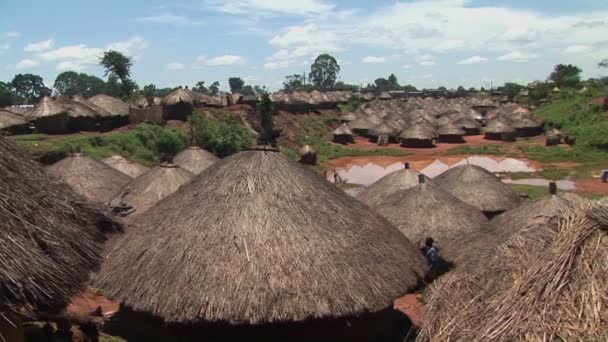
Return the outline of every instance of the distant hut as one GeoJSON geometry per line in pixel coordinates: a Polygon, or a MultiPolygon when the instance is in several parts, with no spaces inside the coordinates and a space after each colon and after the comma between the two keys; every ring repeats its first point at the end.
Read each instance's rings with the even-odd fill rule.
{"type": "Polygon", "coordinates": [[[557,87],[554,87],[552,91],[554,92],[552,93],[559,93],[561,91],[560,88],[556,86],[557,87]]]}
{"type": "Polygon", "coordinates": [[[368,134],[369,130],[373,128],[375,125],[371,122],[365,118],[359,118],[357,119],[352,121],[348,123],[348,128],[349,128],[355,133],[361,136],[368,136],[368,134]]]}
{"type": "Polygon", "coordinates": [[[333,131],[333,141],[337,143],[344,144],[353,143],[354,141],[353,137],[353,133],[350,129],[346,124],[343,124],[333,131]]]}
{"type": "Polygon", "coordinates": [[[433,140],[435,138],[435,134],[433,130],[425,125],[414,125],[402,131],[399,137],[402,146],[407,147],[414,147],[429,148],[434,147],[433,140]]]}
{"type": "Polygon", "coordinates": [[[479,230],[488,221],[485,215],[476,208],[461,201],[435,184],[427,184],[424,180],[424,176],[420,175],[420,184],[408,189],[395,192],[386,197],[372,208],[390,221],[416,245],[423,246],[425,239],[429,237],[433,238],[441,247],[464,235],[479,230]]]}
{"type": "Polygon", "coordinates": [[[352,112],[349,112],[342,115],[337,119],[339,119],[341,123],[347,123],[358,119],[358,116],[352,112]]]}
{"type": "Polygon", "coordinates": [[[463,117],[463,118],[458,119],[453,122],[454,125],[464,130],[466,135],[476,135],[480,133],[480,124],[475,120],[467,117],[463,117]]]}
{"type": "Polygon", "coordinates": [[[305,165],[316,165],[317,163],[318,156],[317,155],[317,151],[309,145],[304,145],[299,151],[300,158],[299,162],[305,165]]]}
{"type": "Polygon", "coordinates": [[[114,155],[109,157],[102,160],[103,163],[127,175],[132,178],[136,178],[150,170],[150,168],[140,164],[134,162],[126,158],[119,155],[114,155]]]}
{"type": "Polygon", "coordinates": [[[186,89],[182,89],[181,87],[168,94],[163,100],[163,104],[165,108],[165,120],[180,120],[184,121],[192,113],[196,99],[194,93],[186,89]]]}
{"type": "Polygon", "coordinates": [[[436,133],[438,136],[438,140],[445,143],[463,143],[465,142],[463,138],[466,133],[465,130],[452,123],[447,124],[442,126],[437,129],[436,133]]]}
{"type": "Polygon", "coordinates": [[[153,168],[135,179],[126,185],[119,191],[115,193],[115,197],[111,200],[109,205],[112,211],[122,216],[127,216],[129,221],[142,214],[159,201],[178,190],[181,186],[189,182],[196,175],[172,163],[163,163],[153,168]]]}
{"type": "Polygon", "coordinates": [[[105,164],[80,153],[75,153],[48,167],[48,173],[62,180],[71,187],[74,191],[93,203],[104,203],[108,201],[124,186],[131,181],[130,177],[123,173],[105,164]]]}
{"type": "Polygon", "coordinates": [[[387,140],[394,141],[396,141],[398,133],[396,129],[393,127],[385,123],[381,123],[381,124],[374,126],[368,133],[369,136],[377,141],[381,137],[383,136],[387,138],[387,140]]]}
{"type": "Polygon", "coordinates": [[[0,131],[6,132],[10,134],[22,134],[28,132],[27,123],[23,116],[19,115],[3,109],[0,109],[0,131]]]}
{"type": "Polygon", "coordinates": [[[88,99],[89,102],[105,110],[108,114],[102,116],[101,120],[102,128],[105,130],[126,125],[129,123],[130,108],[129,104],[119,99],[103,94],[98,94],[88,99]]]}
{"type": "Polygon", "coordinates": [[[385,101],[391,100],[392,98],[391,94],[389,92],[385,91],[383,92],[381,92],[377,97],[377,99],[385,101]]]}
{"type": "MultiPolygon", "coordinates": [[[[240,330],[250,328],[247,338],[253,340],[269,340],[253,334],[275,333],[279,330],[300,329],[300,333],[321,336],[327,340],[336,340],[324,334],[336,334],[334,329],[312,329],[319,322],[336,322],[349,325],[343,318],[351,316],[349,332],[356,331],[356,315],[376,313],[391,306],[394,299],[418,285],[426,270],[426,262],[416,247],[385,219],[302,165],[278,153],[267,149],[242,152],[219,161],[185,187],[161,201],[132,223],[137,229],[129,229],[105,262],[95,285],[110,297],[122,302],[127,315],[145,314],[157,317],[156,325],[128,325],[128,331],[158,337],[164,332],[172,337],[164,340],[175,340],[188,330],[195,336],[197,327],[220,328],[223,334],[213,340],[228,340],[240,330]]],[[[292,331],[280,340],[306,339],[292,331]]],[[[369,328],[357,332],[370,333],[369,328]]]]}
{"type": "Polygon", "coordinates": [[[370,122],[375,125],[379,125],[379,124],[383,123],[383,120],[378,116],[374,114],[370,115],[366,118],[369,122],[370,122]]]}
{"type": "Polygon", "coordinates": [[[558,130],[553,129],[546,132],[545,140],[545,144],[547,147],[551,146],[555,146],[560,144],[562,140],[561,138],[562,134],[559,130],[558,130]]]}
{"type": "Polygon", "coordinates": [[[0,240],[0,289],[0,340],[20,342],[24,340],[24,332],[21,322],[24,317],[32,318],[45,313],[53,314],[65,308],[70,301],[70,297],[80,291],[89,277],[90,273],[97,270],[101,262],[100,252],[103,239],[103,232],[111,222],[98,211],[85,203],[82,199],[60,182],[48,176],[38,164],[23,158],[22,154],[11,142],[0,136],[0,204],[1,229],[0,240]]]}
{"type": "Polygon", "coordinates": [[[66,109],[63,104],[56,101],[50,97],[46,96],[41,99],[39,103],[29,110],[24,113],[24,118],[33,124],[39,132],[51,134],[62,133],[66,133],[68,130],[69,117],[66,109]]]}
{"type": "Polygon", "coordinates": [[[485,135],[485,139],[490,140],[515,141],[517,135],[515,129],[505,122],[497,119],[489,121],[483,131],[485,135]]]}
{"type": "Polygon", "coordinates": [[[523,118],[513,122],[512,126],[515,128],[516,132],[519,137],[529,137],[536,136],[542,133],[542,124],[541,124],[534,120],[529,118],[523,118]]]}
{"type": "Polygon", "coordinates": [[[192,146],[176,155],[173,159],[174,163],[182,168],[191,172],[196,175],[200,174],[202,172],[214,163],[220,159],[214,155],[210,152],[197,146],[192,146]]]}
{"type": "Polygon", "coordinates": [[[60,98],[54,100],[60,104],[65,110],[69,118],[67,126],[69,131],[87,131],[100,130],[99,122],[100,114],[93,108],[87,105],[70,99],[60,98]]]}
{"type": "MultiPolygon", "coordinates": [[[[404,162],[404,169],[393,172],[383,177],[362,191],[357,195],[357,199],[373,208],[379,205],[385,200],[385,198],[396,192],[408,189],[419,184],[419,173],[410,168],[409,162],[404,162]]],[[[425,178],[425,182],[430,182],[430,178],[425,178]]]]}
{"type": "Polygon", "coordinates": [[[521,200],[519,195],[492,173],[478,166],[472,165],[463,165],[451,168],[434,179],[434,182],[461,200],[475,207],[484,212],[487,216],[491,217],[516,207],[520,204],[521,200]]]}

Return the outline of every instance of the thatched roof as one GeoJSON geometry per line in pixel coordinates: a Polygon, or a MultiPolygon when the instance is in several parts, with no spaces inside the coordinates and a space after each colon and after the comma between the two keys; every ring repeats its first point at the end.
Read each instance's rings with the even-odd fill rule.
{"type": "Polygon", "coordinates": [[[52,165],[47,169],[50,174],[61,179],[79,194],[88,200],[95,203],[104,203],[108,201],[124,186],[131,181],[131,178],[125,174],[107,165],[82,154],[74,154],[52,165]]]}
{"type": "Polygon", "coordinates": [[[341,121],[349,121],[347,122],[353,121],[359,118],[358,117],[358,116],[352,112],[349,112],[342,115],[338,118],[341,121]]]}
{"type": "Polygon", "coordinates": [[[466,133],[462,128],[454,124],[450,123],[449,123],[442,126],[437,129],[436,134],[441,135],[439,136],[443,135],[462,136],[466,134],[466,133]]]}
{"type": "Polygon", "coordinates": [[[149,312],[168,321],[224,321],[254,324],[283,321],[299,321],[312,317],[337,317],[384,309],[391,305],[393,299],[413,288],[425,272],[426,262],[416,247],[385,219],[302,165],[276,152],[258,150],[242,152],[217,162],[188,185],[161,201],[132,224],[138,228],[129,230],[108,259],[99,275],[97,286],[110,296],[139,311],[149,312]]]}
{"type": "MultiPolygon", "coordinates": [[[[38,164],[24,158],[14,145],[4,138],[0,137],[0,216],[1,220],[0,253],[0,311],[15,310],[51,311],[59,310],[69,303],[70,296],[82,288],[90,273],[96,270],[101,262],[100,255],[104,224],[111,223],[108,219],[61,183],[47,175],[38,164]]],[[[4,319],[0,312],[0,326],[4,319]]]]}
{"type": "Polygon", "coordinates": [[[191,146],[174,157],[173,162],[177,165],[184,169],[189,171],[196,175],[200,174],[202,172],[214,163],[220,159],[208,151],[196,146],[191,146]]]}
{"type": "Polygon", "coordinates": [[[388,196],[382,201],[373,207],[378,212],[394,224],[415,244],[422,246],[426,238],[431,237],[439,244],[443,246],[468,233],[478,231],[487,221],[486,216],[479,210],[461,201],[435,184],[422,183],[411,188],[393,193],[388,196]]]}
{"type": "Polygon", "coordinates": [[[65,110],[69,117],[76,118],[95,118],[99,116],[99,114],[93,108],[86,105],[82,103],[69,99],[61,98],[54,100],[61,105],[65,110]]]}
{"type": "Polygon", "coordinates": [[[433,179],[437,184],[461,200],[485,212],[499,212],[512,209],[519,205],[521,201],[520,196],[507,185],[502,182],[499,178],[487,170],[475,165],[461,165],[450,169],[433,179]]]}
{"type": "Polygon", "coordinates": [[[359,118],[357,119],[352,121],[348,123],[348,127],[351,129],[368,130],[374,127],[375,125],[371,122],[365,118],[359,118]]]}
{"type": "Polygon", "coordinates": [[[109,157],[102,160],[103,163],[127,175],[132,178],[136,178],[146,172],[150,170],[150,168],[127,159],[119,155],[114,155],[109,157]]]}
{"type": "Polygon", "coordinates": [[[589,204],[582,201],[573,202],[556,196],[550,196],[535,202],[525,205],[499,216],[490,224],[492,231],[510,231],[510,235],[506,235],[478,244],[486,248],[469,245],[466,249],[476,251],[475,267],[458,268],[439,279],[426,291],[425,301],[427,305],[420,341],[540,341],[544,340],[575,341],[604,341],[608,335],[605,312],[608,302],[608,298],[598,293],[604,293],[607,285],[608,264],[599,260],[608,260],[608,243],[607,236],[598,223],[588,217],[589,204]]]}
{"type": "Polygon", "coordinates": [[[404,130],[403,130],[399,136],[399,138],[404,139],[432,140],[435,136],[435,132],[426,125],[414,125],[404,130]]]}
{"type": "Polygon", "coordinates": [[[163,104],[168,105],[175,105],[181,103],[185,103],[193,105],[197,99],[194,93],[186,89],[178,88],[166,96],[165,96],[163,100],[163,104]]]}
{"type": "Polygon", "coordinates": [[[93,110],[97,116],[105,117],[113,115],[104,109],[104,108],[100,107],[93,103],[87,100],[87,99],[80,95],[75,95],[71,97],[71,101],[73,101],[81,104],[93,110]]]}
{"type": "Polygon", "coordinates": [[[40,118],[53,116],[67,113],[67,109],[63,105],[63,104],[56,101],[50,97],[45,96],[31,109],[24,113],[24,118],[29,121],[35,120],[40,118]]]}
{"type": "Polygon", "coordinates": [[[130,216],[135,217],[144,213],[151,207],[159,201],[178,190],[183,185],[189,182],[196,175],[174,164],[168,163],[164,163],[153,168],[124,186],[121,190],[116,193],[114,198],[111,202],[111,204],[123,202],[134,210],[130,216]]]}
{"type": "Polygon", "coordinates": [[[395,128],[385,123],[381,123],[381,124],[374,126],[369,132],[370,135],[373,136],[387,135],[388,136],[396,136],[398,132],[395,128]]]}
{"type": "Polygon", "coordinates": [[[497,134],[502,133],[511,133],[515,132],[515,129],[511,126],[503,121],[496,119],[494,119],[489,122],[483,130],[485,133],[493,133],[497,134]]]}
{"type": "Polygon", "coordinates": [[[347,135],[351,136],[354,134],[346,124],[343,124],[333,131],[333,135],[347,135]]]}
{"type": "MultiPolygon", "coordinates": [[[[404,169],[393,172],[383,177],[359,193],[357,199],[365,203],[373,208],[383,202],[386,197],[396,192],[410,188],[419,184],[419,173],[409,167],[409,163],[405,161],[404,169]]],[[[426,178],[426,182],[430,182],[430,178],[426,178]]]]}
{"type": "Polygon", "coordinates": [[[519,128],[538,128],[542,126],[543,125],[529,118],[521,118],[523,119],[515,120],[512,125],[515,129],[519,128]]]}
{"type": "Polygon", "coordinates": [[[458,127],[465,129],[476,129],[480,128],[480,124],[476,121],[472,119],[467,117],[463,117],[454,121],[453,124],[457,126],[458,127]]]}
{"type": "Polygon", "coordinates": [[[25,125],[26,123],[25,119],[20,115],[12,113],[12,112],[6,110],[0,109],[0,130],[15,126],[25,125]]]}
{"type": "Polygon", "coordinates": [[[316,154],[317,152],[314,148],[309,145],[304,145],[298,151],[301,156],[311,154],[316,154]]]}
{"type": "Polygon", "coordinates": [[[99,107],[103,108],[107,112],[114,116],[124,116],[129,115],[129,105],[125,102],[117,98],[112,97],[104,94],[98,94],[88,99],[88,101],[99,107]]]}
{"type": "Polygon", "coordinates": [[[378,116],[374,114],[372,115],[371,115],[366,118],[367,120],[368,121],[375,125],[379,125],[379,124],[383,123],[383,120],[378,116]]]}

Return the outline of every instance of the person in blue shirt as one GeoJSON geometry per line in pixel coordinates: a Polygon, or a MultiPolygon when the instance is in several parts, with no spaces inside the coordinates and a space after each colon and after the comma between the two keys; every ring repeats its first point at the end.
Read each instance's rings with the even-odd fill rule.
{"type": "Polygon", "coordinates": [[[433,238],[429,237],[428,236],[425,240],[424,248],[423,246],[422,251],[431,267],[431,269],[433,269],[437,267],[439,263],[439,249],[435,244],[433,238]]]}

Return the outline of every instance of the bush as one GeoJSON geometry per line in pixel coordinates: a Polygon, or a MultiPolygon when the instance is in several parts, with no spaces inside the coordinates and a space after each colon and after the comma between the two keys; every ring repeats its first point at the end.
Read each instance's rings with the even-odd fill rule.
{"type": "Polygon", "coordinates": [[[194,144],[210,151],[221,157],[233,154],[243,149],[250,147],[252,143],[252,134],[232,115],[223,111],[214,110],[208,115],[199,111],[195,111],[188,120],[191,127],[191,138],[194,144]]]}

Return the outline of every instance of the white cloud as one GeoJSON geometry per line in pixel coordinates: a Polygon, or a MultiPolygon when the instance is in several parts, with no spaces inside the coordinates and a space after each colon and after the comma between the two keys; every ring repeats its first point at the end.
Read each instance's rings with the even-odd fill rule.
{"type": "Polygon", "coordinates": [[[53,43],[54,45],[54,41],[51,37],[51,39],[46,40],[27,44],[24,49],[25,52],[39,52],[47,50],[53,47],[53,43]]]}
{"type": "Polygon", "coordinates": [[[135,21],[143,22],[148,23],[165,24],[179,26],[197,26],[202,24],[202,22],[198,21],[182,15],[178,15],[171,13],[163,13],[161,14],[148,16],[135,18],[135,21]]]}
{"type": "Polygon", "coordinates": [[[592,49],[593,48],[587,45],[572,45],[567,47],[566,47],[563,52],[568,54],[572,54],[587,53],[591,51],[592,49]]]}
{"type": "Polygon", "coordinates": [[[497,58],[498,61],[505,61],[522,62],[526,62],[530,60],[531,59],[537,59],[541,57],[541,55],[537,53],[524,53],[520,51],[513,51],[509,53],[508,53],[497,58]]]}
{"type": "Polygon", "coordinates": [[[402,65],[401,68],[404,69],[411,69],[411,66],[409,65],[402,65]]]}
{"type": "Polygon", "coordinates": [[[427,67],[434,66],[437,64],[437,63],[433,61],[424,61],[419,64],[421,66],[427,67]]]}
{"type": "Polygon", "coordinates": [[[181,70],[185,68],[184,64],[177,62],[171,62],[167,64],[167,69],[170,70],[181,70]]]}
{"type": "Polygon", "coordinates": [[[284,69],[290,67],[289,61],[285,60],[287,61],[271,61],[264,63],[264,68],[272,70],[280,69],[284,69]]]}
{"type": "Polygon", "coordinates": [[[387,61],[386,57],[382,56],[367,56],[363,58],[361,62],[363,63],[370,64],[376,63],[377,64],[384,63],[387,61]]]}
{"type": "Polygon", "coordinates": [[[207,0],[208,5],[216,10],[232,14],[251,14],[276,13],[296,15],[303,15],[320,14],[329,12],[336,6],[326,3],[321,0],[291,0],[287,1],[283,0],[207,0]]]}
{"type": "Polygon", "coordinates": [[[225,55],[216,57],[207,60],[206,63],[209,66],[215,66],[236,65],[242,65],[246,63],[246,59],[241,56],[233,55],[225,55]]]}
{"type": "Polygon", "coordinates": [[[57,64],[55,69],[57,70],[55,71],[81,71],[87,68],[85,64],[80,64],[70,61],[64,61],[57,64]]]}
{"type": "Polygon", "coordinates": [[[149,45],[142,36],[134,36],[124,41],[120,41],[109,44],[106,49],[109,50],[115,50],[120,52],[128,56],[132,56],[134,60],[138,60],[141,58],[143,50],[148,49],[149,45]]]}
{"type": "Polygon", "coordinates": [[[15,65],[15,69],[17,70],[30,69],[39,65],[39,62],[35,60],[26,58],[20,61],[15,65]]]}
{"type": "Polygon", "coordinates": [[[6,32],[5,36],[8,38],[16,38],[21,36],[21,33],[16,31],[8,31],[10,32],[6,32]]]}
{"type": "Polygon", "coordinates": [[[461,40],[448,40],[441,42],[433,47],[432,48],[433,51],[441,52],[445,52],[465,47],[465,43],[461,40]]]}
{"type": "Polygon", "coordinates": [[[476,64],[482,64],[487,62],[488,60],[488,58],[480,56],[474,56],[469,58],[460,61],[460,62],[457,63],[463,65],[476,64]]]}
{"type": "Polygon", "coordinates": [[[43,52],[38,54],[37,57],[43,60],[47,61],[78,60],[76,61],[96,63],[98,58],[104,50],[100,48],[87,47],[84,43],[79,45],[63,46],[56,49],[43,52]]]}

